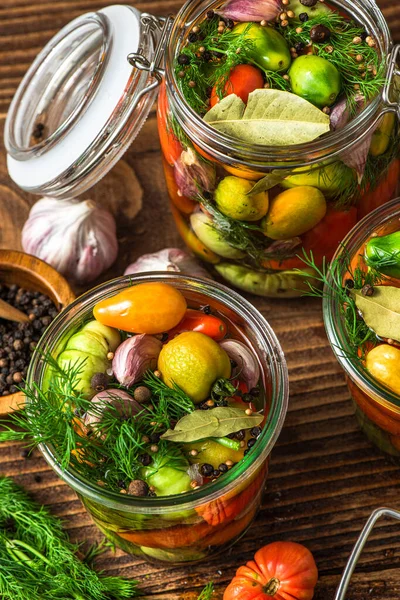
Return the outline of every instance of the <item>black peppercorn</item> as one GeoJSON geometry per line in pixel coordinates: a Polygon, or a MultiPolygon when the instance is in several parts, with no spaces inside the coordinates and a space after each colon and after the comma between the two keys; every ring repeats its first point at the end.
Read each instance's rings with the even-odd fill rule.
{"type": "Polygon", "coordinates": [[[188,65],[190,62],[190,60],[188,56],[184,54],[182,54],[178,56],[177,60],[180,65],[188,65]]]}
{"type": "MultiPolygon", "coordinates": [[[[297,42],[294,47],[297,53],[299,54],[303,50],[305,46],[303,42],[297,42]]],[[[305,14],[307,13],[303,13],[301,14],[305,14]]]]}
{"type": "Polygon", "coordinates": [[[124,480],[119,480],[117,483],[118,487],[122,489],[126,489],[126,484],[124,480]]]}
{"type": "Polygon", "coordinates": [[[312,42],[319,43],[325,42],[330,39],[331,35],[331,31],[324,25],[317,25],[313,27],[312,27],[310,31],[310,38],[312,42]]]}
{"type": "Polygon", "coordinates": [[[144,466],[148,466],[151,464],[152,460],[151,456],[147,453],[146,453],[139,455],[138,459],[141,463],[144,466]]]}
{"type": "Polygon", "coordinates": [[[212,475],[213,478],[215,478],[219,477],[221,473],[220,472],[219,470],[213,470],[212,475]]]}
{"type": "Polygon", "coordinates": [[[305,21],[306,23],[309,19],[309,14],[304,12],[299,14],[299,20],[304,23],[305,21]]]}
{"type": "Polygon", "coordinates": [[[210,10],[206,12],[207,19],[211,19],[210,20],[214,18],[215,14],[213,10],[210,10]]]}
{"type": "Polygon", "coordinates": [[[221,463],[218,468],[218,470],[222,473],[226,473],[228,471],[228,467],[225,463],[221,463]]]}
{"type": "Polygon", "coordinates": [[[234,22],[233,20],[228,18],[229,19],[225,19],[225,23],[227,28],[232,29],[234,26],[234,22]]]}
{"type": "Polygon", "coordinates": [[[139,497],[144,497],[149,495],[149,487],[147,483],[145,481],[141,480],[133,480],[129,485],[128,490],[128,494],[139,497]]]}
{"type": "Polygon", "coordinates": [[[371,285],[367,284],[363,286],[363,287],[361,290],[361,294],[364,296],[373,296],[374,294],[374,287],[371,285]]]}
{"type": "Polygon", "coordinates": [[[196,43],[194,42],[198,41],[198,35],[195,33],[191,32],[188,37],[188,41],[191,43],[196,43]]]}
{"type": "Polygon", "coordinates": [[[244,450],[243,455],[244,453],[244,456],[248,454],[249,453],[249,449],[245,449],[247,450],[244,450]]]}
{"type": "Polygon", "coordinates": [[[202,55],[204,61],[208,62],[209,61],[212,59],[212,54],[208,51],[206,50],[202,55]]]}
{"type": "Polygon", "coordinates": [[[206,305],[202,307],[202,311],[207,315],[211,314],[211,309],[210,305],[206,305]]]}
{"type": "Polygon", "coordinates": [[[253,427],[250,431],[251,436],[255,438],[258,438],[262,431],[261,427],[257,426],[255,427],[253,427]]]}
{"type": "Polygon", "coordinates": [[[239,441],[240,441],[244,440],[245,436],[245,431],[243,430],[241,430],[235,433],[235,438],[239,441]]]}
{"type": "Polygon", "coordinates": [[[352,279],[348,278],[349,279],[346,279],[344,283],[345,283],[345,287],[349,289],[353,289],[354,287],[354,281],[352,279]]]}
{"type": "Polygon", "coordinates": [[[316,5],[318,1],[319,0],[300,0],[300,3],[304,6],[308,7],[312,7],[316,5]]]}
{"type": "Polygon", "coordinates": [[[249,438],[247,445],[249,449],[253,447],[255,445],[256,441],[256,439],[252,438],[250,440],[249,438]]]}
{"type": "Polygon", "coordinates": [[[213,473],[214,470],[212,465],[207,463],[205,463],[201,465],[200,470],[201,475],[205,477],[210,477],[213,473]]]}

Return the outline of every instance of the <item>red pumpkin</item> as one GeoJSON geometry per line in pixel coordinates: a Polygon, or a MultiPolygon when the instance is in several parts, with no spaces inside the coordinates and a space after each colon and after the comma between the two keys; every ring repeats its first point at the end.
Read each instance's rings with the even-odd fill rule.
{"type": "Polygon", "coordinates": [[[312,600],[314,593],[314,589],[318,579],[318,571],[313,557],[310,551],[302,545],[291,542],[274,542],[260,549],[255,555],[254,559],[238,569],[235,576],[224,593],[223,600],[271,600],[312,600]]]}

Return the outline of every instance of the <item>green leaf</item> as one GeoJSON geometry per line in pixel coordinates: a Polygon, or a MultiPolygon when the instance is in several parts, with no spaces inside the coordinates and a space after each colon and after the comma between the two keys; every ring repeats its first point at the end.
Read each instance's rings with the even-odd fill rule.
{"type": "Polygon", "coordinates": [[[278,185],[287,177],[292,174],[292,171],[287,169],[288,170],[275,170],[268,174],[256,183],[252,188],[247,194],[249,196],[258,194],[269,190],[278,185]]]}
{"type": "Polygon", "coordinates": [[[222,437],[243,429],[251,428],[260,424],[263,420],[263,415],[256,414],[250,415],[246,415],[245,411],[239,408],[219,407],[207,411],[197,410],[181,419],[176,425],[174,430],[169,430],[160,437],[176,442],[191,442],[210,437],[222,437]]]}
{"type": "Polygon", "coordinates": [[[360,290],[353,290],[351,294],[367,326],[375,332],[377,336],[400,341],[400,288],[389,286],[375,286],[373,296],[364,296],[360,290]]]}
{"type": "Polygon", "coordinates": [[[210,125],[223,133],[253,144],[276,146],[286,146],[309,142],[330,131],[330,117],[307,101],[292,93],[274,89],[260,89],[250,93],[247,107],[240,98],[233,94],[228,96],[218,103],[205,115],[204,120],[210,125]]]}

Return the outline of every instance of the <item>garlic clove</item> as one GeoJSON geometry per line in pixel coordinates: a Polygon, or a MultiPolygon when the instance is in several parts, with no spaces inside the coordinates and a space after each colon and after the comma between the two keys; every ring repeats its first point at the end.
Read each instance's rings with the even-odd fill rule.
{"type": "Polygon", "coordinates": [[[215,166],[205,160],[200,158],[190,147],[186,150],[183,150],[180,157],[176,162],[174,166],[174,176],[180,195],[190,198],[196,199],[201,191],[211,192],[215,189],[216,175],[215,166]]]}
{"type": "Polygon", "coordinates": [[[105,209],[99,207],[91,200],[79,201],[75,199],[61,200],[49,197],[44,197],[33,206],[22,231],[22,246],[24,251],[40,258],[50,264],[62,274],[80,283],[84,283],[94,280],[114,262],[118,253],[118,244],[116,234],[116,224],[113,216],[105,209]]]}
{"type": "Polygon", "coordinates": [[[257,386],[260,378],[260,368],[257,359],[251,350],[243,343],[234,339],[227,339],[220,342],[220,346],[226,351],[230,359],[234,361],[237,366],[234,370],[232,376],[239,375],[246,383],[249,390],[257,386]]]}
{"type": "Polygon", "coordinates": [[[281,11],[281,5],[279,0],[229,0],[218,10],[218,14],[226,18],[241,22],[253,22],[270,21],[276,18],[281,11]]]}
{"type": "Polygon", "coordinates": [[[128,418],[132,417],[144,410],[142,406],[126,391],[119,389],[107,389],[96,394],[91,401],[91,407],[86,413],[83,420],[85,426],[94,429],[100,424],[104,416],[107,411],[113,411],[117,416],[128,418]]]}
{"type": "Polygon", "coordinates": [[[147,254],[140,257],[126,268],[124,275],[156,271],[182,272],[195,277],[211,278],[208,272],[197,262],[195,258],[185,251],[175,248],[166,248],[155,253],[147,254]]]}
{"type": "Polygon", "coordinates": [[[153,336],[145,334],[140,334],[129,338],[119,345],[115,353],[112,364],[113,373],[117,380],[124,386],[129,388],[141,379],[145,372],[149,369],[155,369],[157,365],[157,360],[162,348],[162,342],[153,336]]]}

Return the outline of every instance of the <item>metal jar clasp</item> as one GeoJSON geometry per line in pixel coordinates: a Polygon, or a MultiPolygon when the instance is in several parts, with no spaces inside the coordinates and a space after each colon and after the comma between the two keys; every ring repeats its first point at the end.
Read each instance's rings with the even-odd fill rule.
{"type": "Polygon", "coordinates": [[[142,50],[128,55],[127,60],[132,66],[140,70],[147,71],[155,80],[146,87],[141,95],[148,92],[158,86],[161,82],[164,72],[163,64],[165,54],[166,42],[174,20],[173,16],[165,17],[159,17],[146,13],[141,14],[142,35],[146,38],[150,35],[153,39],[155,48],[153,56],[149,57],[144,56],[142,50]]]}
{"type": "Polygon", "coordinates": [[[389,62],[388,67],[387,79],[382,94],[382,98],[385,105],[392,112],[396,112],[400,121],[400,102],[398,97],[397,100],[393,100],[393,85],[400,97],[400,83],[396,81],[396,77],[400,77],[400,69],[398,64],[400,59],[400,44],[399,44],[394,46],[394,47],[388,58],[389,62]]]}
{"type": "Polygon", "coordinates": [[[367,541],[377,521],[382,517],[389,517],[393,519],[400,520],[400,512],[387,508],[379,508],[372,513],[361,533],[353,549],[348,562],[343,573],[342,578],[335,594],[334,600],[345,600],[346,594],[350,581],[352,575],[356,567],[358,560],[367,541]]]}

